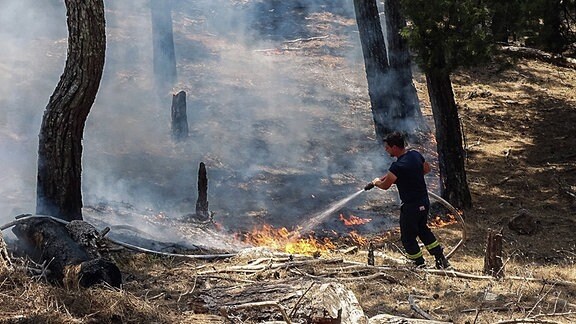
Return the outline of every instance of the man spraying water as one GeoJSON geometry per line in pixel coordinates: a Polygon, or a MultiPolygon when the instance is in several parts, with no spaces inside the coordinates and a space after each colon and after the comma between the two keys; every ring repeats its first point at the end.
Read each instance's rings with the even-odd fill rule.
{"type": "Polygon", "coordinates": [[[402,203],[400,213],[400,220],[401,240],[408,258],[414,262],[415,266],[422,267],[426,264],[423,255],[416,238],[421,240],[430,254],[434,255],[436,268],[445,269],[451,267],[444,254],[441,246],[435,236],[427,225],[428,216],[430,205],[427,188],[424,177],[431,169],[430,165],[418,151],[405,149],[405,137],[399,132],[390,133],[384,140],[385,150],[397,160],[391,164],[387,173],[382,178],[376,178],[365,186],[364,190],[369,190],[375,187],[385,190],[396,184],[402,203]]]}

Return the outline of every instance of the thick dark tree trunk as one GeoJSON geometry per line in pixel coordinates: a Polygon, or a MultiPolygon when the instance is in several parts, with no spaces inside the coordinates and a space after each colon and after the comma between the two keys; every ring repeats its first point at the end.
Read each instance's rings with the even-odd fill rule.
{"type": "Polygon", "coordinates": [[[356,17],[363,53],[369,93],[376,134],[378,138],[383,139],[386,134],[396,130],[401,130],[400,124],[402,121],[402,108],[398,96],[394,96],[393,86],[391,83],[387,56],[387,52],[380,22],[376,0],[354,0],[356,17]]]}
{"type": "Polygon", "coordinates": [[[465,156],[462,141],[462,136],[459,118],[449,74],[444,70],[433,70],[426,72],[427,85],[435,123],[437,148],[439,165],[441,196],[452,204],[455,208],[467,209],[472,206],[471,196],[467,182],[465,168],[465,156]]]}
{"type": "Polygon", "coordinates": [[[384,5],[388,51],[388,60],[393,79],[398,80],[391,86],[398,87],[403,113],[406,119],[405,131],[411,134],[418,128],[426,130],[429,129],[423,120],[416,89],[413,80],[410,54],[408,45],[405,39],[401,36],[400,32],[406,25],[405,20],[400,11],[400,0],[385,0],[384,5]]]}
{"type": "Polygon", "coordinates": [[[189,131],[187,116],[186,96],[186,92],[180,90],[179,94],[173,95],[171,110],[171,121],[172,137],[174,141],[178,142],[184,140],[188,137],[189,131]]]}
{"type": "Polygon", "coordinates": [[[103,0],[66,0],[68,29],[68,55],[64,72],[46,108],[43,118],[39,138],[37,189],[37,204],[36,213],[55,216],[67,220],[82,219],[81,173],[82,139],[85,122],[98,90],[103,70],[106,44],[104,6],[103,0]]]}
{"type": "Polygon", "coordinates": [[[153,67],[155,80],[157,89],[162,96],[173,87],[177,78],[176,62],[170,2],[163,0],[150,0],[152,27],[153,53],[153,67]]]}
{"type": "Polygon", "coordinates": [[[540,34],[540,41],[544,46],[545,50],[555,53],[561,53],[564,47],[566,42],[563,37],[561,31],[562,22],[561,17],[561,0],[554,0],[552,1],[548,1],[544,9],[542,22],[543,22],[542,28],[540,34]]]}

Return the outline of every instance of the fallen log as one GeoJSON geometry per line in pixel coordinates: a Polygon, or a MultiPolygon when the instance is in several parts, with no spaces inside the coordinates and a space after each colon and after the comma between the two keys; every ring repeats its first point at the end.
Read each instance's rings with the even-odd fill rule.
{"type": "MultiPolygon", "coordinates": [[[[30,218],[18,222],[12,230],[19,240],[19,247],[23,249],[24,253],[37,263],[45,263],[49,273],[49,279],[65,285],[69,288],[80,287],[89,287],[101,283],[106,283],[114,287],[120,287],[122,280],[120,271],[115,264],[102,258],[91,258],[89,253],[84,247],[74,240],[66,226],[49,218],[30,218]]],[[[76,237],[84,235],[80,234],[76,237]]]]}

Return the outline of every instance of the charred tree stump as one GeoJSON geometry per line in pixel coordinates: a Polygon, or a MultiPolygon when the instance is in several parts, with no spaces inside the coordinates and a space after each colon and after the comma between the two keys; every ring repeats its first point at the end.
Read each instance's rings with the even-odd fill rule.
{"type": "Polygon", "coordinates": [[[370,242],[368,248],[368,257],[367,264],[373,266],[375,265],[374,250],[374,246],[372,242],[370,242]]]}
{"type": "Polygon", "coordinates": [[[496,278],[500,278],[504,277],[504,268],[502,254],[502,231],[495,231],[491,229],[488,229],[487,240],[486,252],[484,260],[484,273],[492,276],[496,278]]]}
{"type": "Polygon", "coordinates": [[[196,215],[199,220],[209,220],[208,205],[207,194],[208,186],[208,182],[206,169],[205,165],[202,161],[199,166],[198,177],[198,197],[196,205],[196,215]]]}
{"type": "MultiPolygon", "coordinates": [[[[49,271],[49,278],[70,288],[77,287],[89,287],[101,283],[106,283],[115,287],[121,287],[121,272],[115,264],[102,258],[90,258],[90,253],[81,245],[73,239],[67,227],[50,219],[44,218],[36,218],[27,220],[16,225],[12,230],[19,239],[25,253],[38,263],[44,263],[49,271]]],[[[73,234],[77,237],[86,236],[84,234],[73,234]]]]}
{"type": "Polygon", "coordinates": [[[182,91],[173,96],[172,104],[171,109],[171,119],[172,137],[174,141],[180,141],[184,140],[188,137],[189,131],[187,117],[186,96],[186,92],[182,91]]]}

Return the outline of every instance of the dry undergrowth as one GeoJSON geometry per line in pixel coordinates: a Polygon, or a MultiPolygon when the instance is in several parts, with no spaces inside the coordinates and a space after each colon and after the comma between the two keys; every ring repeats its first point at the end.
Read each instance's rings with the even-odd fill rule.
{"type": "MultiPolygon", "coordinates": [[[[503,56],[487,67],[458,71],[453,79],[455,95],[460,108],[468,155],[467,164],[468,180],[473,196],[474,208],[465,214],[469,238],[451,260],[454,268],[464,273],[482,276],[485,236],[488,228],[504,230],[505,275],[543,279],[539,281],[506,278],[501,280],[465,278],[409,270],[377,255],[375,265],[391,267],[381,271],[397,279],[397,284],[383,278],[362,279],[375,271],[347,272],[340,266],[317,264],[298,267],[296,272],[285,268],[246,273],[225,271],[234,266],[244,266],[252,259],[239,257],[217,262],[185,261],[141,254],[121,253],[111,255],[125,273],[123,291],[101,286],[83,290],[67,290],[47,283],[42,279],[27,274],[21,267],[0,273],[0,323],[66,323],[85,322],[108,323],[224,323],[217,310],[205,306],[211,292],[228,287],[247,289],[252,286],[302,280],[327,271],[353,291],[367,316],[385,313],[408,317],[418,317],[407,300],[412,296],[419,307],[435,319],[463,323],[521,323],[520,319],[550,323],[574,323],[576,319],[576,274],[576,204],[574,184],[576,180],[576,139],[573,135],[576,118],[576,71],[533,60],[512,60],[503,56]],[[535,230],[529,234],[519,234],[508,227],[509,221],[518,214],[529,215],[535,230]],[[216,273],[203,275],[210,268],[216,273]]],[[[335,75],[325,72],[342,64],[340,57],[328,55],[338,51],[342,37],[301,44],[302,51],[279,50],[271,53],[280,59],[297,59],[299,53],[311,56],[318,55],[318,62],[305,67],[315,68],[316,77],[330,81],[335,75]]],[[[452,226],[435,230],[447,246],[453,246],[459,239],[459,228],[452,226]]],[[[251,317],[236,315],[235,322],[251,323],[278,317],[278,312],[269,309],[251,317]]],[[[403,258],[395,246],[399,245],[398,236],[393,234],[378,252],[397,259],[403,258]]],[[[362,246],[357,254],[330,254],[321,257],[366,263],[366,248],[362,246]]],[[[425,115],[430,118],[430,108],[422,75],[416,73],[416,84],[425,115]]],[[[366,98],[364,92],[343,99],[353,113],[365,108],[366,98]]],[[[344,127],[353,128],[356,120],[341,117],[344,127]]],[[[326,22],[327,33],[332,17],[316,17],[326,22]]],[[[351,24],[350,20],[336,24],[339,28],[351,24]]],[[[348,83],[340,85],[343,94],[348,83]]],[[[16,267],[25,265],[16,260],[16,267]]]]}

